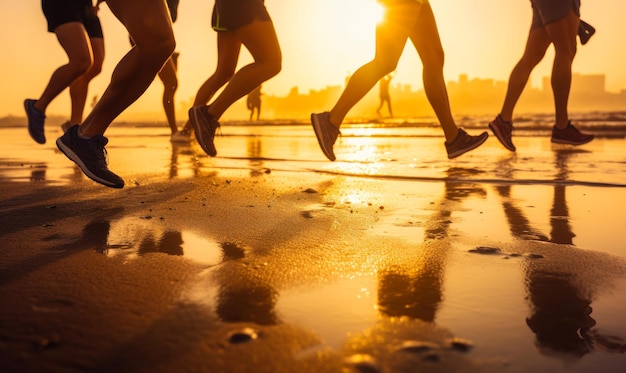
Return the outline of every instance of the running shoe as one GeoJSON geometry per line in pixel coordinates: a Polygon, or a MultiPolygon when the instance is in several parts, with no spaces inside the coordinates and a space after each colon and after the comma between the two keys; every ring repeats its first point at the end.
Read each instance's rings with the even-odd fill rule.
{"type": "Polygon", "coordinates": [[[190,108],[188,113],[190,122],[194,130],[197,141],[205,152],[211,157],[215,157],[217,153],[214,143],[215,134],[220,125],[217,119],[208,112],[208,106],[198,106],[190,108]]]}
{"type": "Polygon", "coordinates": [[[311,114],[311,122],[316,136],[321,149],[327,158],[332,161],[335,161],[336,157],[333,151],[333,146],[340,132],[338,128],[333,125],[330,121],[330,112],[324,112],[317,114],[311,114]]]}
{"type": "Polygon", "coordinates": [[[575,145],[582,145],[588,143],[594,139],[594,135],[581,133],[578,129],[571,124],[571,121],[569,121],[567,127],[564,129],[559,129],[554,126],[552,131],[551,142],[553,143],[575,145]]]}
{"type": "Polygon", "coordinates": [[[579,26],[578,35],[580,39],[582,45],[585,45],[589,40],[595,33],[596,31],[594,27],[582,20],[579,21],[579,26]]]}
{"type": "Polygon", "coordinates": [[[28,129],[29,133],[33,140],[40,144],[44,144],[46,141],[44,130],[44,124],[46,116],[40,111],[34,107],[37,100],[31,99],[26,99],[24,102],[24,106],[26,114],[28,121],[28,129]]]}
{"type": "Polygon", "coordinates": [[[513,122],[506,122],[502,120],[501,115],[498,115],[493,121],[489,123],[489,127],[496,136],[503,146],[509,150],[514,152],[517,150],[512,142],[513,122]]]}
{"type": "Polygon", "coordinates": [[[472,136],[468,134],[462,129],[458,129],[458,133],[457,136],[452,143],[445,142],[445,146],[448,154],[448,158],[451,159],[455,158],[463,154],[476,148],[482,144],[486,141],[488,137],[488,133],[484,132],[477,136],[472,136]]]}
{"type": "Polygon", "coordinates": [[[108,142],[107,138],[101,135],[86,139],[80,138],[78,132],[79,126],[74,124],[65,134],[58,138],[56,142],[57,146],[67,157],[78,165],[86,176],[95,181],[103,185],[114,188],[124,188],[124,180],[109,170],[107,166],[107,154],[105,146],[108,142]]]}
{"type": "Polygon", "coordinates": [[[182,131],[179,131],[171,135],[170,141],[173,143],[190,143],[191,141],[191,135],[182,131]]]}

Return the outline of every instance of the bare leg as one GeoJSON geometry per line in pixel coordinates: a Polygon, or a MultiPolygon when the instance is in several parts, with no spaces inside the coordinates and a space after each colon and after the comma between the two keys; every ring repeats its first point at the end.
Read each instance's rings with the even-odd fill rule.
{"type": "Polygon", "coordinates": [[[89,70],[74,81],[69,87],[71,102],[71,109],[70,124],[78,124],[82,122],[85,105],[88,93],[89,82],[95,77],[101,73],[105,52],[104,38],[91,38],[90,41],[91,47],[93,54],[93,62],[89,70]]]}
{"type": "Polygon", "coordinates": [[[452,115],[446,86],[443,73],[444,59],[444,52],[441,43],[435,19],[430,5],[425,5],[420,13],[418,21],[411,33],[410,38],[416,49],[420,57],[423,64],[423,80],[425,92],[445,134],[446,141],[450,143],[457,137],[458,129],[452,115]]]}
{"type": "Polygon", "coordinates": [[[568,102],[571,85],[572,75],[572,64],[576,54],[577,46],[576,38],[580,20],[572,9],[568,16],[555,22],[546,25],[545,30],[549,38],[552,42],[555,48],[555,57],[552,70],[551,81],[555,105],[555,112],[556,120],[555,125],[558,129],[562,129],[566,128],[569,121],[568,112],[568,102]]]}
{"type": "Polygon", "coordinates": [[[55,33],[60,44],[67,54],[69,61],[68,63],[56,69],[52,75],[44,91],[33,107],[44,113],[51,101],[91,67],[93,59],[90,42],[86,32],[82,23],[76,22],[71,22],[61,25],[55,29],[55,33]]]}
{"type": "Polygon", "coordinates": [[[136,45],[119,61],[112,75],[111,81],[101,98],[81,126],[81,136],[90,137],[103,134],[114,119],[143,94],[175,49],[175,40],[172,30],[170,16],[164,0],[107,0],[108,5],[112,12],[125,26],[136,45]]]}
{"type": "Polygon", "coordinates": [[[262,83],[279,73],[282,66],[282,55],[277,37],[275,31],[273,23],[266,21],[253,21],[253,22],[232,32],[248,50],[255,61],[238,70],[226,86],[224,90],[210,105],[208,110],[210,114],[219,119],[223,114],[232,104],[252,91],[262,83]]]}
{"type": "Polygon", "coordinates": [[[393,6],[394,10],[387,13],[386,19],[376,29],[376,49],[374,59],[361,67],[351,76],[344,91],[330,112],[330,123],[339,128],[349,110],[367,94],[381,78],[395,70],[398,62],[409,36],[409,32],[414,26],[422,6],[416,2],[411,2],[403,6],[393,6]]]}
{"type": "Polygon", "coordinates": [[[521,58],[512,71],[510,75],[504,102],[500,113],[503,121],[508,122],[512,122],[513,112],[515,107],[528,81],[532,71],[543,58],[547,49],[551,43],[544,28],[539,28],[530,30],[525,49],[521,58]]]}
{"type": "Polygon", "coordinates": [[[161,70],[158,75],[162,82],[163,82],[164,88],[162,99],[163,106],[170,129],[172,134],[176,133],[178,129],[176,121],[175,106],[174,98],[178,85],[178,81],[176,73],[176,67],[171,57],[170,57],[161,70]]]}
{"type": "MultiPolygon", "coordinates": [[[[217,53],[218,59],[215,72],[205,81],[199,89],[195,97],[193,107],[206,105],[213,97],[217,91],[227,83],[234,75],[240,52],[241,46],[241,42],[233,32],[217,32],[217,53]]],[[[183,127],[182,132],[187,132],[191,131],[191,125],[188,120],[183,127]]]]}

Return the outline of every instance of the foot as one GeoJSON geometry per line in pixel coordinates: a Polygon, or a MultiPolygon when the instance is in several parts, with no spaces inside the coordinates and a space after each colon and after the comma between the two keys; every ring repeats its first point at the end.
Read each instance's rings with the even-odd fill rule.
{"type": "Polygon", "coordinates": [[[24,106],[26,114],[28,121],[28,130],[30,135],[36,142],[43,145],[46,141],[44,130],[44,126],[46,115],[34,107],[37,100],[31,99],[26,99],[24,102],[24,106]]]}
{"type": "Polygon", "coordinates": [[[552,131],[551,142],[561,144],[578,145],[582,145],[588,143],[594,139],[594,135],[581,133],[577,128],[572,125],[570,121],[565,129],[558,129],[555,125],[552,131]]]}
{"type": "Polygon", "coordinates": [[[194,130],[197,141],[205,152],[211,157],[215,157],[217,153],[214,143],[214,139],[216,131],[220,126],[218,120],[208,112],[208,106],[199,106],[189,109],[189,120],[194,130]]]}
{"type": "Polygon", "coordinates": [[[311,120],[313,128],[319,144],[323,152],[328,159],[334,162],[336,158],[333,150],[333,146],[340,132],[338,128],[333,125],[330,121],[330,112],[323,112],[325,113],[311,114],[311,120]]]}
{"type": "Polygon", "coordinates": [[[488,136],[487,132],[484,132],[477,136],[472,136],[468,134],[462,129],[458,129],[458,133],[455,139],[452,143],[445,142],[445,146],[448,154],[448,158],[451,159],[455,158],[463,154],[476,148],[482,144],[487,140],[488,136]]]}
{"type": "Polygon", "coordinates": [[[78,133],[79,125],[74,125],[62,136],[58,138],[56,142],[57,146],[67,157],[78,165],[86,176],[95,181],[103,185],[114,188],[123,188],[124,184],[123,179],[109,170],[107,166],[107,154],[105,146],[108,142],[107,138],[101,135],[86,139],[80,137],[78,133]]]}
{"type": "Polygon", "coordinates": [[[512,142],[513,123],[503,121],[501,115],[498,115],[493,121],[489,123],[489,127],[504,147],[511,151],[515,152],[517,150],[512,142]]]}
{"type": "Polygon", "coordinates": [[[64,133],[68,131],[73,125],[72,125],[68,120],[61,125],[62,130],[64,133]]]}
{"type": "Polygon", "coordinates": [[[191,135],[182,131],[179,131],[171,135],[170,141],[173,143],[190,143],[191,141],[191,135]]]}

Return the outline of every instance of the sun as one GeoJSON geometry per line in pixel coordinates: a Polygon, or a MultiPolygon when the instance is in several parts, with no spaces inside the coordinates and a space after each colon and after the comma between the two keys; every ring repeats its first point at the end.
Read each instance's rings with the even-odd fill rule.
{"type": "Polygon", "coordinates": [[[315,29],[316,34],[320,39],[325,41],[330,47],[355,49],[364,50],[373,50],[376,25],[382,18],[384,13],[383,8],[376,0],[318,0],[316,7],[316,17],[320,20],[324,20],[324,27],[315,29]]]}

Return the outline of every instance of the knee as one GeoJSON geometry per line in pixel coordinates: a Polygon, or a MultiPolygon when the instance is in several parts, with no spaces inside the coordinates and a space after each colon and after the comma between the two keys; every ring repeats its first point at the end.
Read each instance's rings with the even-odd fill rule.
{"type": "Polygon", "coordinates": [[[426,69],[434,69],[443,70],[444,65],[445,61],[445,54],[442,48],[436,48],[436,49],[426,52],[419,53],[425,70],[426,69]]]}
{"type": "Polygon", "coordinates": [[[139,41],[135,37],[136,46],[140,52],[144,55],[145,59],[157,64],[162,67],[165,62],[172,55],[175,50],[176,42],[172,34],[165,33],[161,35],[154,35],[151,37],[146,37],[139,41]]]}
{"type": "Polygon", "coordinates": [[[269,63],[267,71],[268,75],[268,79],[277,75],[281,72],[282,68],[282,59],[280,58],[276,60],[269,63]]]}
{"type": "Polygon", "coordinates": [[[173,94],[177,91],[178,87],[178,79],[174,79],[169,85],[169,89],[172,94],[173,94]]]}
{"type": "Polygon", "coordinates": [[[176,47],[176,43],[175,39],[172,34],[168,36],[163,38],[158,42],[154,52],[155,54],[155,58],[159,59],[163,63],[169,59],[174,52],[176,47]]]}
{"type": "Polygon", "coordinates": [[[573,61],[577,52],[577,48],[575,44],[574,45],[562,46],[558,46],[560,47],[555,46],[555,57],[561,57],[567,60],[572,61],[573,61]]]}
{"type": "Polygon", "coordinates": [[[391,73],[396,70],[397,66],[397,61],[392,61],[384,59],[377,59],[379,58],[375,59],[371,62],[375,69],[376,73],[376,75],[380,77],[381,78],[391,73]]]}
{"type": "Polygon", "coordinates": [[[91,57],[87,55],[77,58],[73,58],[75,59],[70,60],[69,65],[73,72],[76,77],[81,76],[87,73],[91,69],[93,65],[93,61],[91,57]]]}

